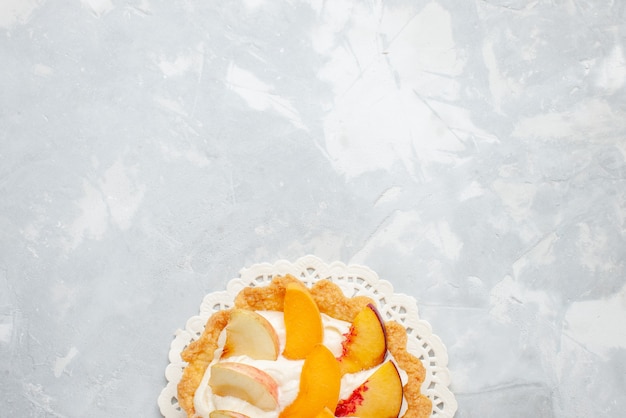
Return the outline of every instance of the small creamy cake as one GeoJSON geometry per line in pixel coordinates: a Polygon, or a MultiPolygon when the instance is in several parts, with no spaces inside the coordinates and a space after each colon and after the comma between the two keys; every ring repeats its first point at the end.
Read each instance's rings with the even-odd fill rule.
{"type": "Polygon", "coordinates": [[[338,286],[327,280],[319,280],[310,289],[292,275],[274,277],[269,286],[244,288],[236,297],[234,308],[216,312],[209,319],[201,336],[184,349],[180,356],[188,363],[178,385],[178,402],[189,418],[298,418],[347,417],[374,418],[401,417],[410,418],[431,416],[432,402],[419,390],[425,377],[425,369],[421,361],[406,350],[407,337],[405,328],[397,322],[383,320],[372,300],[364,296],[346,297],[338,286]]]}

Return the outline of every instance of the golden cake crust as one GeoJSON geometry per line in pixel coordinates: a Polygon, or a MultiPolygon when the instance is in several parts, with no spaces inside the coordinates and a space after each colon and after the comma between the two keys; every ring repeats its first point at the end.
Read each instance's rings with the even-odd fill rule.
{"type": "MultiPolygon", "coordinates": [[[[218,337],[227,324],[231,310],[223,310],[215,313],[210,317],[199,339],[189,344],[181,354],[182,359],[188,363],[178,385],[178,398],[179,404],[190,418],[195,418],[194,394],[202,379],[206,369],[213,359],[214,353],[218,346],[218,337]]],[[[409,378],[404,388],[404,395],[407,401],[408,409],[402,418],[424,418],[430,416],[432,408],[430,399],[420,392],[421,385],[425,377],[425,369],[421,361],[406,350],[407,335],[403,325],[390,320],[386,323],[387,333],[387,344],[389,351],[397,361],[401,369],[405,370],[409,378]]],[[[352,322],[359,311],[374,301],[364,296],[346,297],[337,285],[325,279],[315,282],[310,291],[321,312],[339,320],[352,322]]],[[[274,277],[268,286],[258,287],[247,287],[241,290],[235,299],[235,307],[252,310],[262,310],[283,311],[285,289],[290,282],[303,283],[291,275],[274,277]]]]}
{"type": "Polygon", "coordinates": [[[209,319],[202,334],[199,339],[191,343],[181,352],[181,358],[189,364],[183,369],[183,374],[177,388],[179,405],[183,408],[189,417],[195,417],[194,396],[195,392],[198,387],[207,368],[213,359],[214,353],[218,346],[217,342],[220,334],[227,324],[231,310],[222,310],[213,314],[209,319]]]}
{"type": "Polygon", "coordinates": [[[405,328],[400,324],[394,321],[388,321],[386,324],[388,349],[397,362],[400,368],[404,370],[408,376],[408,382],[404,386],[403,394],[409,406],[402,418],[420,418],[430,416],[432,409],[432,403],[430,399],[421,393],[421,385],[425,378],[426,372],[425,368],[421,361],[415,356],[406,350],[407,336],[405,328]]]}

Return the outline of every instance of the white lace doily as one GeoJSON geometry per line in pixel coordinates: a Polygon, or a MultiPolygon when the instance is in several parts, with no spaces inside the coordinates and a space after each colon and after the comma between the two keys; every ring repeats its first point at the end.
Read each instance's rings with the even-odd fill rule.
{"type": "Polygon", "coordinates": [[[209,317],[216,311],[231,308],[239,291],[245,287],[263,286],[269,284],[274,276],[290,274],[300,279],[309,286],[321,279],[328,279],[340,286],[346,296],[365,295],[377,301],[380,313],[387,320],[394,320],[405,326],[408,335],[407,350],[421,359],[426,369],[426,377],[422,387],[422,392],[431,399],[433,408],[431,416],[439,418],[452,418],[457,410],[457,402],[449,388],[450,376],[447,366],[448,359],[446,349],[439,337],[433,334],[429,323],[419,318],[417,304],[413,297],[393,292],[393,288],[390,282],[379,279],[377,274],[368,268],[360,265],[348,265],[338,262],[327,264],[313,256],[306,256],[294,262],[280,260],[274,264],[264,263],[240,270],[240,278],[229,281],[226,291],[214,292],[205,296],[201,304],[199,315],[189,319],[184,330],[178,330],[171,344],[169,355],[170,364],[166,368],[165,375],[168,382],[158,398],[158,405],[165,418],[185,418],[186,415],[179,406],[177,398],[177,386],[186,363],[181,358],[180,353],[190,342],[199,338],[209,317]]]}

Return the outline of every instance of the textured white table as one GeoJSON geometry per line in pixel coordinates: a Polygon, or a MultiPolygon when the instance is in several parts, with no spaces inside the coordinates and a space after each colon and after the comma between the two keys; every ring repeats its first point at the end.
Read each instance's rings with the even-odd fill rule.
{"type": "Polygon", "coordinates": [[[460,417],[622,417],[626,408],[626,13],[623,1],[566,0],[554,3],[512,0],[466,1],[301,1],[1,0],[0,9],[0,417],[159,417],[156,399],[165,382],[164,373],[172,333],[196,313],[203,294],[220,289],[246,265],[314,254],[324,259],[365,264],[418,301],[421,315],[447,344],[460,417]]]}

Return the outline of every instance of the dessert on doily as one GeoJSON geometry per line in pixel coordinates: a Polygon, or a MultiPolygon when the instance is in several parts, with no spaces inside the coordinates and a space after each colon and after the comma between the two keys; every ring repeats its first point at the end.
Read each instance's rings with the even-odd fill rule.
{"type": "Polygon", "coordinates": [[[430,356],[445,363],[445,349],[434,335],[428,335],[435,343],[425,339],[419,348],[415,347],[415,332],[424,321],[410,323],[418,328],[406,327],[407,304],[393,305],[396,294],[386,293],[388,282],[338,275],[335,263],[335,274],[309,276],[330,267],[312,256],[297,260],[307,266],[302,273],[297,268],[286,271],[279,269],[256,277],[246,286],[229,284],[228,292],[233,300],[229,303],[222,294],[204,315],[192,319],[186,328],[194,330],[195,334],[179,333],[170,353],[171,363],[166,373],[170,382],[158,398],[162,413],[167,417],[253,418],[392,417],[427,417],[439,411],[441,416],[453,417],[457,403],[447,388],[447,369],[430,360],[430,356]],[[356,287],[364,285],[366,292],[350,291],[345,281],[356,287]]]}

